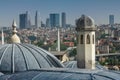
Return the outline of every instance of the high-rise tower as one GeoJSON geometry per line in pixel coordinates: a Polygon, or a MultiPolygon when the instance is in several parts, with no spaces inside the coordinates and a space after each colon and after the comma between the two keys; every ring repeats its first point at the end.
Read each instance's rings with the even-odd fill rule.
{"type": "Polygon", "coordinates": [[[50,26],[53,27],[59,27],[60,25],[59,14],[55,13],[54,14],[50,14],[50,26]]]}
{"type": "Polygon", "coordinates": [[[30,18],[28,11],[25,12],[27,13],[20,14],[19,17],[19,23],[20,29],[30,28],[31,27],[31,23],[30,18]]]}
{"type": "Polygon", "coordinates": [[[31,28],[31,22],[30,15],[28,11],[26,11],[26,28],[31,28]]]}
{"type": "Polygon", "coordinates": [[[109,15],[109,23],[112,27],[114,23],[114,15],[109,15]]]}
{"type": "Polygon", "coordinates": [[[35,26],[36,28],[41,27],[41,23],[38,11],[36,11],[35,18],[35,26]]]}
{"type": "Polygon", "coordinates": [[[67,13],[63,12],[61,18],[62,27],[65,28],[66,26],[66,14],[67,13]]]}
{"type": "Polygon", "coordinates": [[[19,23],[20,29],[25,29],[26,27],[26,14],[20,14],[19,17],[19,23]]]}
{"type": "Polygon", "coordinates": [[[77,57],[78,67],[81,68],[91,69],[95,69],[95,27],[93,19],[87,16],[83,15],[82,14],[81,18],[78,19],[76,23],[77,37],[78,42],[77,47],[77,57]]]}
{"type": "Polygon", "coordinates": [[[48,17],[46,20],[46,27],[50,27],[50,19],[48,17]]]}

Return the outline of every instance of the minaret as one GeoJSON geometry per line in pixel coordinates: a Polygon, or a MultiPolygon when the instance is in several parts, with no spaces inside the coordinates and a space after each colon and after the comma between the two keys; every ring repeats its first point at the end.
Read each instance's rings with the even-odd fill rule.
{"type": "Polygon", "coordinates": [[[95,32],[96,28],[95,30],[94,20],[91,18],[87,16],[83,15],[82,14],[81,18],[78,19],[76,23],[77,39],[78,40],[77,47],[77,63],[79,64],[77,64],[79,68],[91,69],[95,69],[95,32]]]}
{"type": "Polygon", "coordinates": [[[4,43],[4,37],[3,28],[2,31],[2,46],[4,43]]]}
{"type": "Polygon", "coordinates": [[[12,25],[13,31],[12,32],[13,34],[11,38],[11,42],[14,43],[20,43],[20,39],[17,35],[16,32],[17,34],[16,27],[17,25],[15,21],[13,19],[13,24],[12,25]]]}
{"type": "Polygon", "coordinates": [[[60,36],[59,27],[58,30],[58,52],[60,52],[60,36]]]}

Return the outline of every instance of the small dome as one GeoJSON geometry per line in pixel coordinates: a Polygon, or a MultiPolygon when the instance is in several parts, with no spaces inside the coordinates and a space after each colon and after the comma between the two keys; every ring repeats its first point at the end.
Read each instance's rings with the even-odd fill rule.
{"type": "Polygon", "coordinates": [[[77,29],[81,29],[94,28],[95,27],[94,22],[94,21],[91,17],[83,15],[76,21],[76,23],[77,29]]]}
{"type": "Polygon", "coordinates": [[[20,38],[15,34],[13,35],[12,35],[11,39],[12,43],[20,43],[20,38]]]}
{"type": "Polygon", "coordinates": [[[59,67],[63,67],[63,66],[58,59],[48,52],[44,50],[43,49],[30,44],[4,44],[6,45],[1,45],[0,48],[0,71],[4,73],[12,73],[21,71],[25,71],[35,69],[46,68],[59,67]]]}

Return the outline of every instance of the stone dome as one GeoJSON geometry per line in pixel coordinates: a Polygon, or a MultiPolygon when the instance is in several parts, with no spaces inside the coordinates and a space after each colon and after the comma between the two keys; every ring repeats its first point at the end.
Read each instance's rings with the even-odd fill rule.
{"type": "Polygon", "coordinates": [[[59,67],[63,67],[63,66],[58,59],[48,52],[47,51],[43,49],[30,44],[17,44],[19,43],[15,44],[15,43],[13,44],[8,44],[0,45],[0,72],[7,73],[13,73],[21,71],[25,71],[35,69],[46,68],[59,67]]]}
{"type": "Polygon", "coordinates": [[[90,16],[82,15],[76,22],[76,27],[77,25],[76,30],[81,30],[86,29],[84,30],[88,29],[95,28],[94,21],[90,16]]]}

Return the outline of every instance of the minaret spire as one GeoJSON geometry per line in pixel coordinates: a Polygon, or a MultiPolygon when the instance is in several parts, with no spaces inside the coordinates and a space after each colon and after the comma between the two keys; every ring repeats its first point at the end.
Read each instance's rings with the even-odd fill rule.
{"type": "Polygon", "coordinates": [[[58,30],[58,50],[60,53],[60,36],[59,27],[58,30]]]}
{"type": "Polygon", "coordinates": [[[17,25],[15,21],[13,19],[12,29],[13,27],[12,31],[13,29],[12,34],[13,34],[11,38],[12,43],[20,43],[20,39],[17,35],[16,33],[17,33],[16,27],[17,25]]]}
{"type": "Polygon", "coordinates": [[[4,37],[3,28],[2,31],[2,46],[4,43],[4,37]]]}

